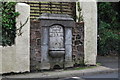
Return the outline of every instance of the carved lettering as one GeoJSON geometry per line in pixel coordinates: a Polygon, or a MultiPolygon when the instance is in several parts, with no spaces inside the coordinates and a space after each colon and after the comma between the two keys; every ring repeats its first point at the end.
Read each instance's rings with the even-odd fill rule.
{"type": "Polygon", "coordinates": [[[63,36],[63,27],[59,25],[53,25],[55,26],[51,26],[49,30],[49,44],[50,48],[63,48],[63,39],[64,41],[63,36]]]}

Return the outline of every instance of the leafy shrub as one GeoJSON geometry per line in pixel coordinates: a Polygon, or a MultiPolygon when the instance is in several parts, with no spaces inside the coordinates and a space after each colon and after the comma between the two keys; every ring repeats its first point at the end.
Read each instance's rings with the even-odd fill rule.
{"type": "Polygon", "coordinates": [[[2,46],[8,46],[6,45],[10,46],[14,44],[15,42],[16,33],[16,29],[15,25],[16,23],[15,18],[20,14],[17,12],[15,12],[15,8],[16,2],[2,2],[2,46]]]}
{"type": "Polygon", "coordinates": [[[98,28],[98,32],[99,36],[98,43],[98,53],[101,55],[107,55],[111,53],[111,52],[115,52],[118,53],[120,48],[120,32],[119,34],[120,29],[119,24],[120,26],[118,9],[117,11],[114,7],[115,6],[119,3],[113,3],[107,2],[101,3],[103,2],[99,3],[98,4],[98,23],[99,21],[98,28]]]}
{"type": "Polygon", "coordinates": [[[2,6],[0,1],[0,45],[2,45],[2,25],[1,27],[2,23],[2,8],[1,10],[2,6]]]}

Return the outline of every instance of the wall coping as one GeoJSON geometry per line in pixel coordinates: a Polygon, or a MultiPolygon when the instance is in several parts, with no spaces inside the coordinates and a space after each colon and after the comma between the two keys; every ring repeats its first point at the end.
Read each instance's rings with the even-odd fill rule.
{"type": "Polygon", "coordinates": [[[65,14],[53,14],[47,13],[43,13],[43,15],[42,13],[39,19],[40,20],[44,20],[42,19],[49,20],[61,20],[74,21],[69,15],[65,14]]]}

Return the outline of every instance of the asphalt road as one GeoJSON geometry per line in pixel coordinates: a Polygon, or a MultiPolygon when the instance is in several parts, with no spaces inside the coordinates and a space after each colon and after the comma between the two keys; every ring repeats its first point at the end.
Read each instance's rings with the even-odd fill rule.
{"type": "Polygon", "coordinates": [[[118,77],[118,73],[116,72],[113,73],[109,73],[101,74],[97,74],[86,76],[74,77],[76,76],[73,77],[61,79],[58,80],[119,80],[118,77]]]}
{"type": "Polygon", "coordinates": [[[104,74],[100,74],[89,76],[83,76],[83,78],[118,78],[118,73],[116,72],[112,73],[104,74]]]}
{"type": "Polygon", "coordinates": [[[58,79],[60,78],[29,78],[31,79],[27,78],[3,78],[2,80],[120,80],[120,79],[118,79],[118,73],[116,72],[112,72],[114,73],[108,73],[100,74],[96,74],[92,75],[94,74],[90,75],[82,76],[77,76],[76,78],[76,76],[64,78],[58,79]]]}
{"type": "Polygon", "coordinates": [[[34,73],[19,74],[17,75],[9,75],[3,76],[3,79],[1,80],[120,80],[120,79],[116,79],[118,78],[118,73],[114,71],[114,73],[109,73],[111,72],[107,73],[106,71],[104,73],[104,70],[107,70],[107,71],[110,70],[114,69],[118,69],[118,58],[116,57],[99,57],[98,56],[97,61],[99,64],[100,62],[102,67],[99,66],[99,68],[97,67],[92,69],[80,70],[81,71],[80,73],[77,71],[72,71],[72,72],[70,71],[66,72],[68,71],[63,72],[65,71],[52,72],[34,73]],[[85,74],[86,73],[93,72],[96,71],[103,71],[98,73],[100,74],[97,73],[85,74]],[[87,75],[85,76],[81,76],[78,74],[83,73],[82,75],[87,75]]]}

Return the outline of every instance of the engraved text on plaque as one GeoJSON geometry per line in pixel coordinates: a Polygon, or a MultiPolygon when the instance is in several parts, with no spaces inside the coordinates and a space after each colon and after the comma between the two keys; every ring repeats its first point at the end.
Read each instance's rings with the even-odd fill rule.
{"type": "Polygon", "coordinates": [[[49,40],[49,44],[50,48],[63,48],[64,47],[63,42],[64,42],[63,39],[63,27],[59,25],[54,25],[50,27],[49,32],[49,38],[50,36],[49,40]]]}

